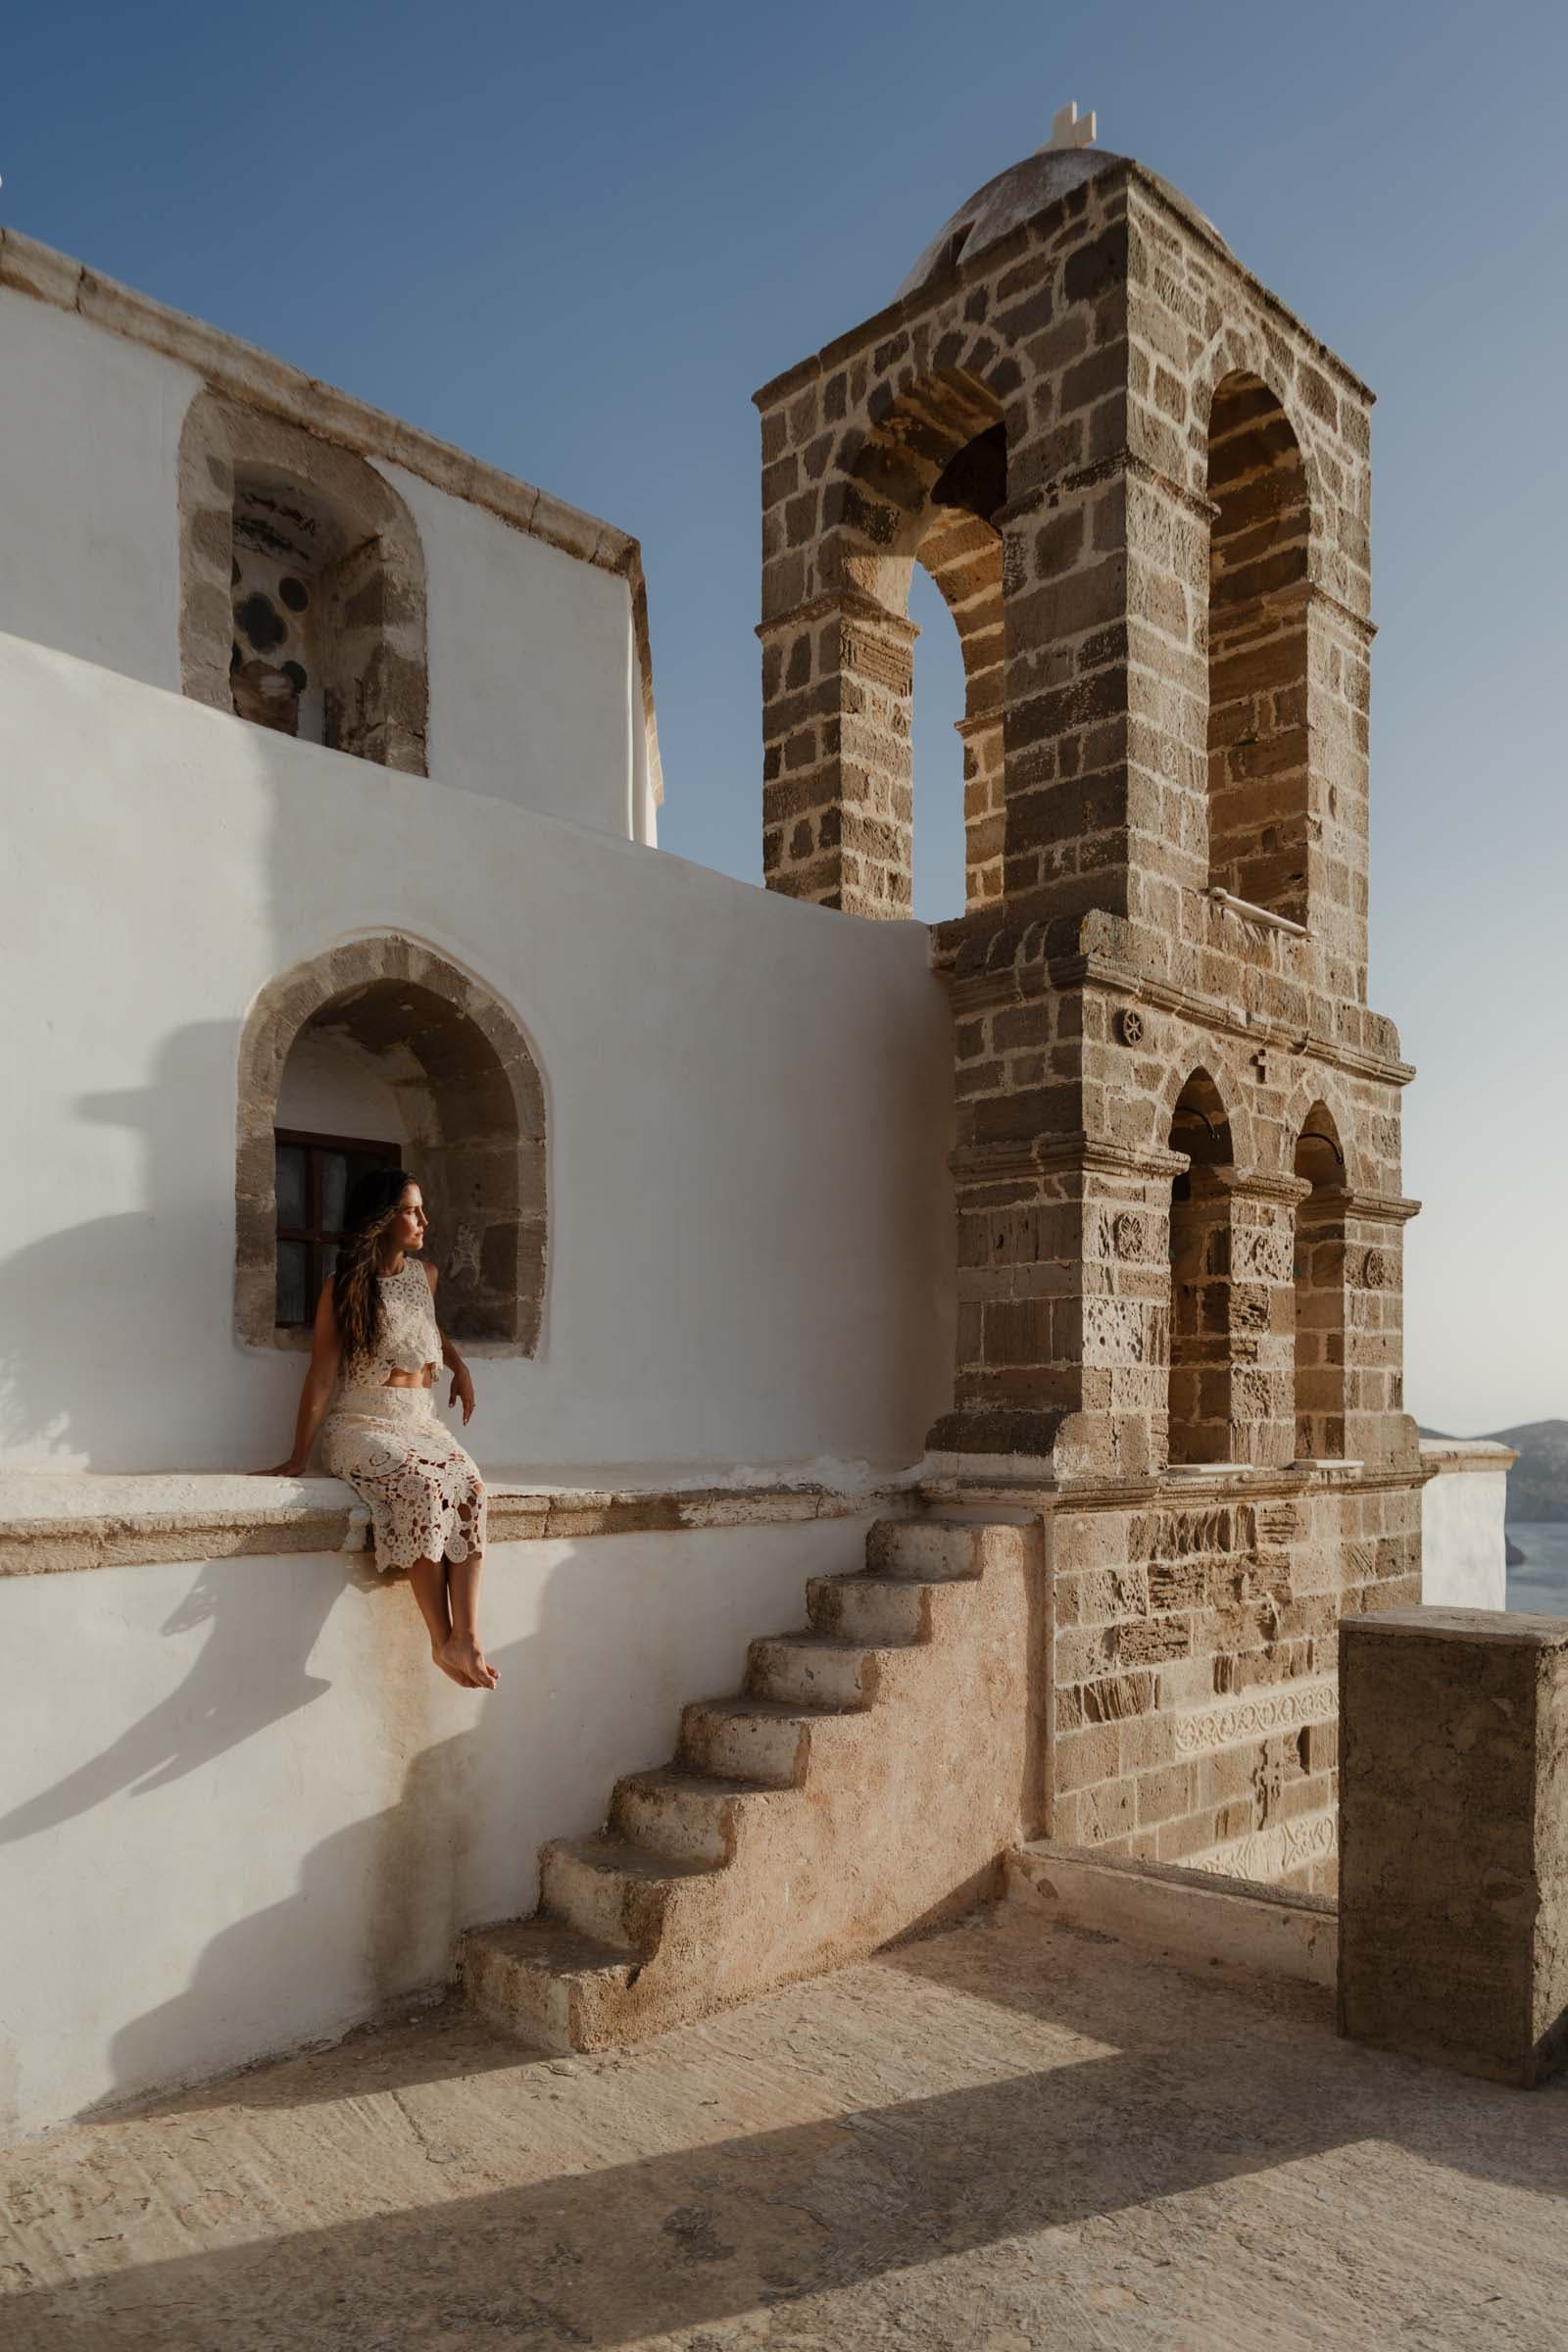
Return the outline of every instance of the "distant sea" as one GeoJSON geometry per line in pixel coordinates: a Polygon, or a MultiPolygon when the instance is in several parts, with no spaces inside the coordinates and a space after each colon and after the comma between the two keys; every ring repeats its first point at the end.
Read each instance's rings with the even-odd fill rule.
{"type": "Polygon", "coordinates": [[[1508,1524],[1507,1535],[1526,1557],[1526,1564],[1506,1570],[1506,1606],[1512,1610],[1568,1616],[1568,1523],[1528,1523],[1508,1524]]]}

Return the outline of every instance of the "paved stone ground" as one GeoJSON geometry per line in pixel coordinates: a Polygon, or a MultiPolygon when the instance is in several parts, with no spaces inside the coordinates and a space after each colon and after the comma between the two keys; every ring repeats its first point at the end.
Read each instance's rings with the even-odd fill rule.
{"type": "Polygon", "coordinates": [[[221,2352],[307,2345],[311,2352],[637,2346],[662,2352],[1031,2351],[1035,2346],[1238,2352],[1299,2346],[1559,2352],[1568,2336],[1568,2089],[1520,2094],[1339,2042],[1325,1993],[1251,1980],[1179,1974],[1138,1946],[1031,1923],[1007,1910],[699,2028],[595,2060],[532,2058],[458,2011],[444,2011],[0,2158],[0,2340],[9,2352],[221,2352]]]}

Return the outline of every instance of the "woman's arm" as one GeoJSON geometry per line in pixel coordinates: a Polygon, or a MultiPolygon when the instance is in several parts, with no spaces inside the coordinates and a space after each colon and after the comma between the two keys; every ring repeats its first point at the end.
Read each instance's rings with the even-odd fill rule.
{"type": "MultiPolygon", "coordinates": [[[[452,1385],[448,1406],[461,1405],[463,1422],[466,1427],[476,1408],[472,1381],[465,1361],[452,1342],[442,1330],[441,1335],[444,1366],[452,1373],[452,1385]]],[[[433,1302],[438,1279],[438,1270],[426,1260],[424,1268],[433,1302]]]]}
{"type": "Polygon", "coordinates": [[[289,1459],[259,1475],[298,1476],[303,1473],[321,1421],[325,1415],[340,1369],[342,1345],[332,1301],[332,1284],[324,1283],[315,1320],[311,1360],[302,1389],[293,1446],[289,1459]]]}

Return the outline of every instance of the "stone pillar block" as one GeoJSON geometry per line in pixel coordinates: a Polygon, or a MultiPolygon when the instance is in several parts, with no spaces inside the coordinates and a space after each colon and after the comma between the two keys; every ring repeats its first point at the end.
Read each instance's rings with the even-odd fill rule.
{"type": "Polygon", "coordinates": [[[1568,1620],[1487,1611],[1413,1608],[1341,1622],[1342,1855],[1339,2008],[1342,2033],[1495,2080],[1533,2087],[1568,2060],[1568,1620]]]}
{"type": "Polygon", "coordinates": [[[859,915],[882,919],[909,915],[912,821],[910,715],[913,643],[919,632],[903,615],[883,610],[872,599],[846,590],[763,623],[764,762],[763,872],[768,888],[859,915]]]}

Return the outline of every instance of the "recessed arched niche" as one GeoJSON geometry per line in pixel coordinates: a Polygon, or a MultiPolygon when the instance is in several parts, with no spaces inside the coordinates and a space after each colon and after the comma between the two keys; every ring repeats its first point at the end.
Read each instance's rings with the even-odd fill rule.
{"type": "Polygon", "coordinates": [[[440,1269],[442,1325],[455,1337],[525,1355],[537,1352],[542,1327],[547,1262],[546,1118],[542,1074],[521,1025],[498,998],[430,950],[396,934],[340,947],[280,976],[258,997],[242,1035],[238,1078],[236,1210],[236,1320],[241,1339],[258,1346],[303,1346],[334,1244],[333,1217],[358,1166],[395,1159],[422,1188],[430,1217],[429,1254],[440,1269]]]}
{"type": "Polygon", "coordinates": [[[387,480],[367,461],[257,411],[204,392],[190,406],[181,439],[181,678],[186,695],[270,730],[413,773],[426,773],[427,687],[425,576],[421,546],[411,513],[387,480]]]}

